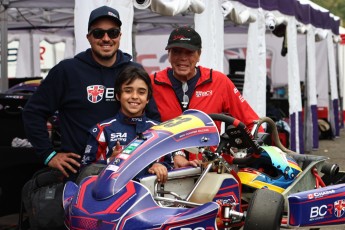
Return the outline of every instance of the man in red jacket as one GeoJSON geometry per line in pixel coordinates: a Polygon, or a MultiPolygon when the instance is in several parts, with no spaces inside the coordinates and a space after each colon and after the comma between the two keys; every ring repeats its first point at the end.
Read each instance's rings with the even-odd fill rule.
{"type": "MultiPolygon", "coordinates": [[[[173,118],[179,115],[186,109],[195,109],[200,110],[208,114],[213,113],[223,113],[228,114],[240,120],[250,129],[253,127],[253,121],[258,120],[259,117],[246,101],[230,79],[223,73],[204,67],[196,65],[200,59],[202,44],[200,35],[191,27],[184,26],[174,29],[171,33],[166,48],[171,66],[165,69],[151,75],[153,90],[153,95],[156,101],[157,106],[161,116],[161,121],[165,121],[173,118]]],[[[181,152],[180,152],[174,157],[175,167],[183,167],[189,165],[196,166],[199,162],[195,160],[189,162],[181,152]]]]}

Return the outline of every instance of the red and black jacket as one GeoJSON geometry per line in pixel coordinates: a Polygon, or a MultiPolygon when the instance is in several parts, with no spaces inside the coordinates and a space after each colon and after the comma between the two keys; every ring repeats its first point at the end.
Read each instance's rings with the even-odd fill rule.
{"type": "MultiPolygon", "coordinates": [[[[187,109],[196,109],[204,112],[208,114],[213,113],[223,113],[231,115],[231,116],[240,120],[251,130],[253,126],[253,121],[258,120],[258,116],[243,97],[230,79],[222,73],[211,69],[199,66],[198,68],[201,75],[196,85],[193,93],[190,99],[189,104],[187,109]]],[[[172,69],[169,67],[161,71],[155,73],[151,75],[153,90],[153,95],[158,108],[158,110],[161,116],[161,121],[165,121],[181,115],[183,111],[181,104],[173,89],[172,85],[168,77],[168,71],[172,69]]]]}

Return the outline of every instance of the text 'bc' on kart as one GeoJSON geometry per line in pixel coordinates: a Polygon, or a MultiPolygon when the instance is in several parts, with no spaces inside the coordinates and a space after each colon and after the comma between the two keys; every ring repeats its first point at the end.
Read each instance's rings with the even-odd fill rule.
{"type": "MultiPolygon", "coordinates": [[[[266,230],[312,226],[310,227],[345,224],[345,184],[335,184],[330,178],[339,178],[340,173],[337,166],[325,162],[328,158],[321,156],[298,154],[287,149],[280,144],[274,121],[264,117],[258,121],[252,135],[243,123],[229,116],[221,114],[208,114],[195,110],[187,110],[181,116],[152,127],[130,143],[117,158],[101,168],[101,172],[97,175],[86,176],[81,173],[82,178],[78,183],[67,182],[64,191],[63,202],[65,213],[65,224],[70,229],[161,229],[202,230],[223,229],[266,230]],[[203,154],[203,167],[193,168],[192,167],[169,170],[168,182],[164,184],[157,183],[155,175],[133,180],[136,175],[149,164],[169,153],[180,149],[188,150],[192,154],[203,154]],[[265,134],[259,134],[255,131],[263,122],[271,126],[276,146],[265,145],[265,134]],[[223,134],[219,135],[215,122],[223,122],[225,129],[223,134]]],[[[95,164],[89,167],[96,168],[100,166],[95,164]]]]}

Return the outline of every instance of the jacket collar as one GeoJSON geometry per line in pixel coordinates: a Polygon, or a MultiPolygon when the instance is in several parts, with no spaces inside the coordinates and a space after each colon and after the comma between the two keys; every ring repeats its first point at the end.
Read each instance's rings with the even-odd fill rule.
{"type": "MultiPolygon", "coordinates": [[[[171,67],[167,67],[167,68],[161,71],[154,73],[154,83],[159,85],[162,84],[167,84],[171,86],[172,88],[172,85],[168,77],[168,71],[172,69],[171,67]]],[[[196,67],[199,68],[201,76],[200,77],[196,85],[196,87],[199,85],[209,81],[212,81],[212,69],[207,68],[200,66],[196,67]]]]}
{"type": "Polygon", "coordinates": [[[136,117],[128,117],[122,113],[121,109],[118,113],[118,117],[117,119],[122,123],[132,125],[136,127],[136,133],[141,133],[145,131],[146,131],[146,123],[147,119],[144,113],[143,115],[136,117]]]}

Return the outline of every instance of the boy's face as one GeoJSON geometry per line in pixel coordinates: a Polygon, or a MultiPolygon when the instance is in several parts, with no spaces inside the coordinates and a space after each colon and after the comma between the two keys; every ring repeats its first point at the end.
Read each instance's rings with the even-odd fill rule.
{"type": "Polygon", "coordinates": [[[142,115],[143,111],[144,111],[145,107],[149,101],[148,98],[148,87],[145,82],[141,79],[136,79],[128,85],[128,82],[122,84],[120,98],[117,94],[117,99],[120,101],[121,105],[121,109],[124,114],[129,117],[134,117],[142,115]]]}

